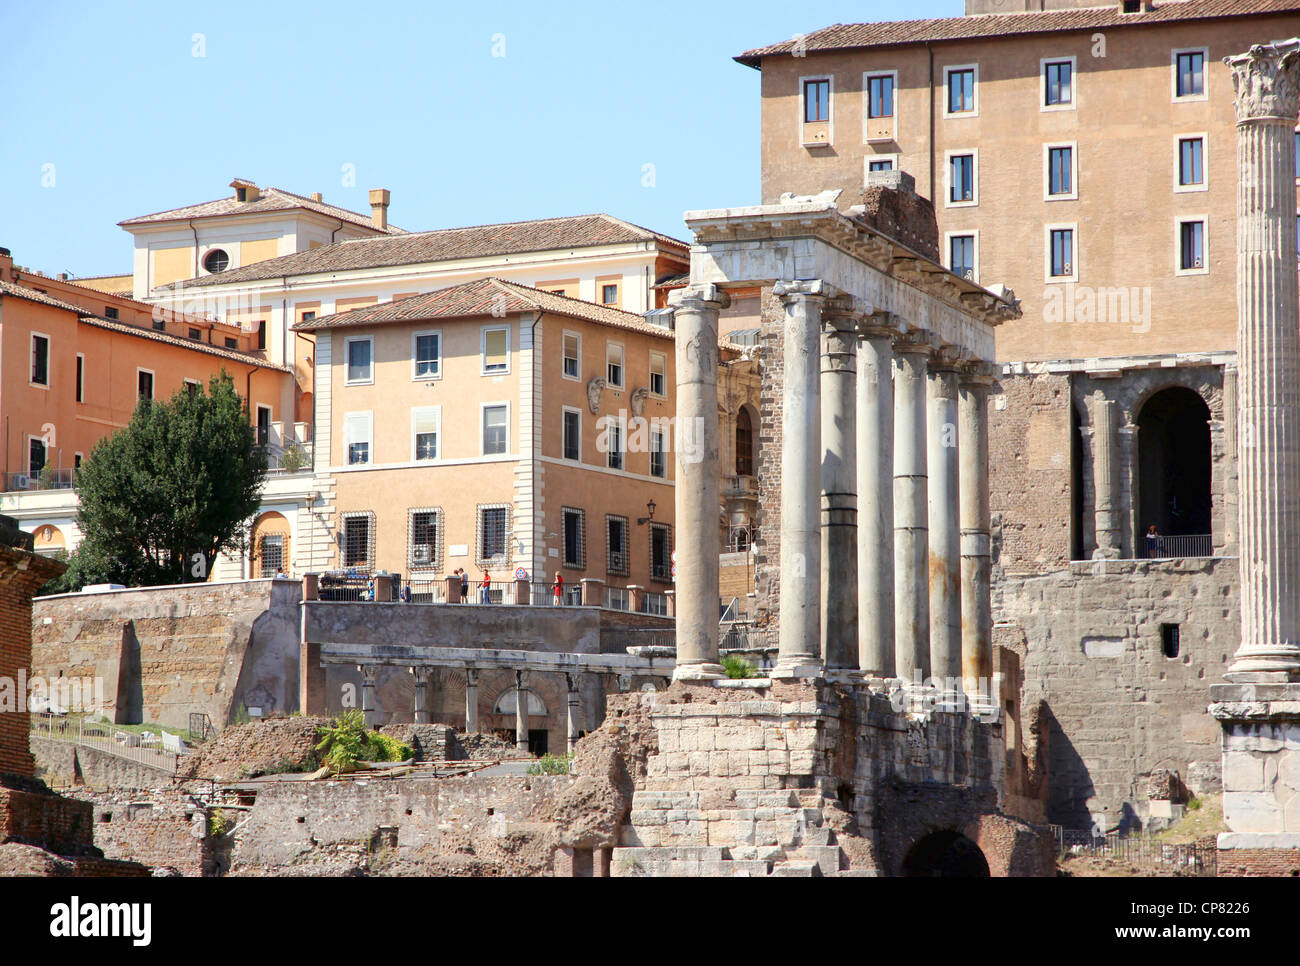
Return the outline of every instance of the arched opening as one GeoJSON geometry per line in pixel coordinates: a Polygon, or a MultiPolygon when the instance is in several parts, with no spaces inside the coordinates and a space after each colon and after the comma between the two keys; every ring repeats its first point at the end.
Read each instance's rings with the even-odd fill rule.
{"type": "Polygon", "coordinates": [[[954,831],[946,830],[927,835],[914,845],[903,862],[902,873],[903,877],[990,877],[991,873],[986,859],[979,847],[971,839],[954,831]]]}
{"type": "Polygon", "coordinates": [[[755,455],[754,450],[754,432],[753,421],[747,406],[743,406],[738,410],[735,434],[736,476],[754,476],[755,455]]]}
{"type": "Polygon", "coordinates": [[[269,511],[259,516],[252,529],[250,543],[250,578],[270,578],[280,574],[288,575],[290,571],[290,528],[288,520],[279,512],[269,511]]]}
{"type": "Polygon", "coordinates": [[[36,553],[46,556],[55,556],[61,551],[66,552],[68,548],[65,536],[59,527],[49,524],[43,524],[35,528],[33,535],[33,548],[36,553]]]}
{"type": "Polygon", "coordinates": [[[1138,498],[1140,539],[1139,554],[1146,557],[1199,556],[1212,554],[1211,519],[1211,448],[1208,407],[1199,394],[1185,387],[1172,387],[1157,392],[1145,402],[1138,416],[1138,498]]]}

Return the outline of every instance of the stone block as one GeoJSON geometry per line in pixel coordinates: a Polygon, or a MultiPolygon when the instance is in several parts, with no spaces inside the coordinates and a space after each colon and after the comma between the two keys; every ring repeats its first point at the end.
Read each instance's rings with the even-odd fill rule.
{"type": "Polygon", "coordinates": [[[1281,811],[1271,796],[1260,793],[1250,793],[1226,791],[1223,797],[1223,803],[1225,823],[1233,833],[1266,833],[1283,831],[1282,816],[1281,811]]]}
{"type": "Polygon", "coordinates": [[[1232,792],[1260,792],[1264,790],[1264,770],[1263,761],[1252,752],[1241,751],[1223,754],[1223,779],[1225,790],[1232,792]]]}

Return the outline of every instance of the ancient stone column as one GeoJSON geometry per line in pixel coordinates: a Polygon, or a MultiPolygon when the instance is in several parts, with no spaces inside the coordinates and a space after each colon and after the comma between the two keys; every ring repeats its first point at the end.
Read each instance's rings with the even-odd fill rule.
{"type": "Polygon", "coordinates": [[[527,752],[529,746],[528,737],[528,707],[527,674],[525,670],[516,670],[516,748],[527,752]]]}
{"type": "Polygon", "coordinates": [[[1092,400],[1094,489],[1095,497],[1095,531],[1096,547],[1093,553],[1094,559],[1119,558],[1121,551],[1122,527],[1117,495],[1116,477],[1118,464],[1115,401],[1095,395],[1092,400]]]}
{"type": "Polygon", "coordinates": [[[725,677],[718,655],[719,575],[720,436],[717,387],[719,313],[730,301],[726,292],[711,285],[692,285],[671,294],[670,303],[675,309],[677,437],[675,449],[676,635],[676,666],[673,679],[715,679],[725,677]]]}
{"type": "Polygon", "coordinates": [[[962,638],[959,473],[958,382],[957,359],[945,351],[932,359],[927,378],[927,452],[928,474],[927,496],[929,549],[930,643],[931,674],[945,681],[959,679],[962,671],[961,652],[962,638]]]}
{"type": "Polygon", "coordinates": [[[1238,554],[1239,503],[1237,425],[1238,387],[1236,366],[1225,366],[1223,376],[1223,443],[1224,447],[1223,518],[1222,555],[1232,556],[1238,554]]]}
{"type": "Polygon", "coordinates": [[[929,621],[929,568],[926,397],[927,368],[931,347],[924,333],[915,333],[895,343],[894,396],[894,522],[895,672],[909,686],[919,686],[930,674],[929,621]]]}
{"type": "Polygon", "coordinates": [[[362,677],[362,708],[364,721],[367,728],[373,727],[377,722],[377,716],[374,705],[374,692],[377,668],[373,665],[363,665],[361,669],[362,677]]]}
{"type": "Polygon", "coordinates": [[[574,752],[579,737],[581,709],[577,675],[566,672],[567,698],[567,749],[570,754],[574,752]]]}
{"type": "Polygon", "coordinates": [[[859,666],[858,635],[856,396],[856,342],[854,307],[850,301],[837,299],[827,303],[822,320],[820,386],[821,396],[821,520],[820,615],[821,656],[827,670],[857,670],[859,666]]]}
{"type": "Polygon", "coordinates": [[[893,340],[899,333],[897,318],[883,312],[866,316],[859,324],[856,436],[858,504],[858,600],[859,666],[870,678],[889,678],[895,674],[894,635],[894,441],[893,340]]]}
{"type": "Polygon", "coordinates": [[[820,606],[821,542],[819,509],[821,473],[819,336],[824,289],[821,280],[778,282],[772,290],[784,306],[783,338],[782,465],[780,520],[780,590],[778,656],[773,677],[805,677],[820,673],[820,606]]]}
{"type": "Polygon", "coordinates": [[[479,671],[475,669],[466,669],[465,709],[466,732],[472,734],[477,733],[479,729],[478,716],[478,683],[479,671]]]}
{"type": "Polygon", "coordinates": [[[413,667],[412,671],[414,684],[414,700],[413,719],[416,724],[427,724],[430,720],[428,708],[428,693],[430,688],[432,669],[427,667],[413,667]]]}
{"type": "Polygon", "coordinates": [[[961,652],[964,689],[969,698],[983,707],[994,702],[991,683],[993,674],[989,486],[988,391],[994,379],[989,366],[978,364],[964,368],[959,378],[959,438],[961,442],[959,471],[961,567],[961,652]]]}
{"type": "Polygon", "coordinates": [[[1224,59],[1233,73],[1238,147],[1237,293],[1238,297],[1239,543],[1242,639],[1226,677],[1235,682],[1300,681],[1300,390],[1300,329],[1298,315],[1294,129],[1300,109],[1300,51],[1295,40],[1279,45],[1256,45],[1245,54],[1224,59]]]}

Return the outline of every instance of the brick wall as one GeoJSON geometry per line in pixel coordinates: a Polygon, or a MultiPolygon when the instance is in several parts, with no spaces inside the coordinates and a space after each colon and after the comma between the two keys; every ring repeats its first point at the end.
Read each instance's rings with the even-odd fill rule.
{"type": "Polygon", "coordinates": [[[1220,849],[1217,854],[1217,876],[1222,877],[1300,877],[1300,849],[1220,849]]]}
{"type": "Polygon", "coordinates": [[[20,671],[25,680],[31,667],[32,594],[46,582],[64,571],[65,565],[12,546],[0,545],[0,690],[0,749],[0,772],[29,777],[35,775],[34,762],[28,747],[29,719],[26,693],[18,693],[20,671]]]}
{"type": "Polygon", "coordinates": [[[36,784],[29,788],[0,785],[0,842],[18,842],[35,845],[59,853],[73,855],[91,852],[93,848],[90,806],[86,803],[51,795],[36,784]]]}

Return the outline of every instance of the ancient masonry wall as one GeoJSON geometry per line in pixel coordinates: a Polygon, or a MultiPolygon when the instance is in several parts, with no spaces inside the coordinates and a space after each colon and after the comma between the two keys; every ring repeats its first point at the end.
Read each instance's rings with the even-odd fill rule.
{"type": "Polygon", "coordinates": [[[260,708],[263,714],[296,710],[300,582],[284,580],[258,580],[108,593],[64,595],[37,600],[31,617],[33,673],[48,678],[101,677],[109,718],[124,723],[152,722],[185,728],[190,712],[206,712],[216,726],[223,727],[240,708],[260,708]]]}
{"type": "MultiPolygon", "coordinates": [[[[1297,720],[1222,721],[1222,751],[1225,821],[1237,838],[1272,833],[1275,839],[1280,832],[1294,843],[1292,849],[1272,850],[1291,853],[1283,858],[1293,868],[1300,864],[1300,708],[1293,703],[1289,712],[1297,720]]],[[[1252,851],[1248,846],[1242,849],[1222,849],[1219,856],[1239,860],[1238,851],[1252,851]]]]}
{"type": "Polygon", "coordinates": [[[994,586],[993,603],[999,641],[1023,652],[1024,682],[1022,708],[1043,704],[1049,730],[1049,820],[1070,828],[1130,827],[1146,818],[1145,778],[1156,769],[1174,769],[1191,792],[1202,794],[1219,790],[1219,728],[1206,712],[1210,683],[1220,680],[1236,647],[1239,617],[1237,562],[1235,558],[1192,558],[1166,561],[1093,561],[1073,563],[1058,573],[1036,576],[1003,576],[994,586]],[[1162,629],[1166,625],[1178,626],[1178,656],[1165,657],[1162,629]]]}
{"type": "Polygon", "coordinates": [[[17,692],[20,671],[26,671],[31,665],[31,626],[32,616],[31,595],[46,578],[28,571],[26,562],[17,559],[19,552],[4,548],[5,558],[0,559],[0,683],[0,748],[0,774],[11,774],[30,777],[34,774],[34,762],[28,747],[29,717],[26,695],[17,692]],[[7,555],[14,555],[12,562],[7,555]]]}
{"type": "Polygon", "coordinates": [[[36,762],[37,776],[52,788],[82,785],[92,788],[149,789],[171,781],[171,772],[72,741],[43,738],[33,735],[30,739],[30,746],[36,762]]]}
{"type": "MultiPolygon", "coordinates": [[[[214,874],[217,857],[208,836],[208,811],[196,805],[184,794],[173,792],[135,793],[74,793],[93,813],[93,843],[107,858],[127,860],[156,869],[167,869],[183,876],[195,877],[214,874]]],[[[237,821],[243,814],[237,812],[232,814],[237,821]]]]}
{"type": "Polygon", "coordinates": [[[757,646],[776,647],[779,621],[781,469],[782,429],[781,425],[784,372],[782,323],[784,316],[782,306],[769,285],[762,288],[761,306],[760,357],[762,374],[759,409],[757,479],[759,496],[756,523],[754,567],[754,589],[756,596],[752,615],[760,638],[757,646]]]}

